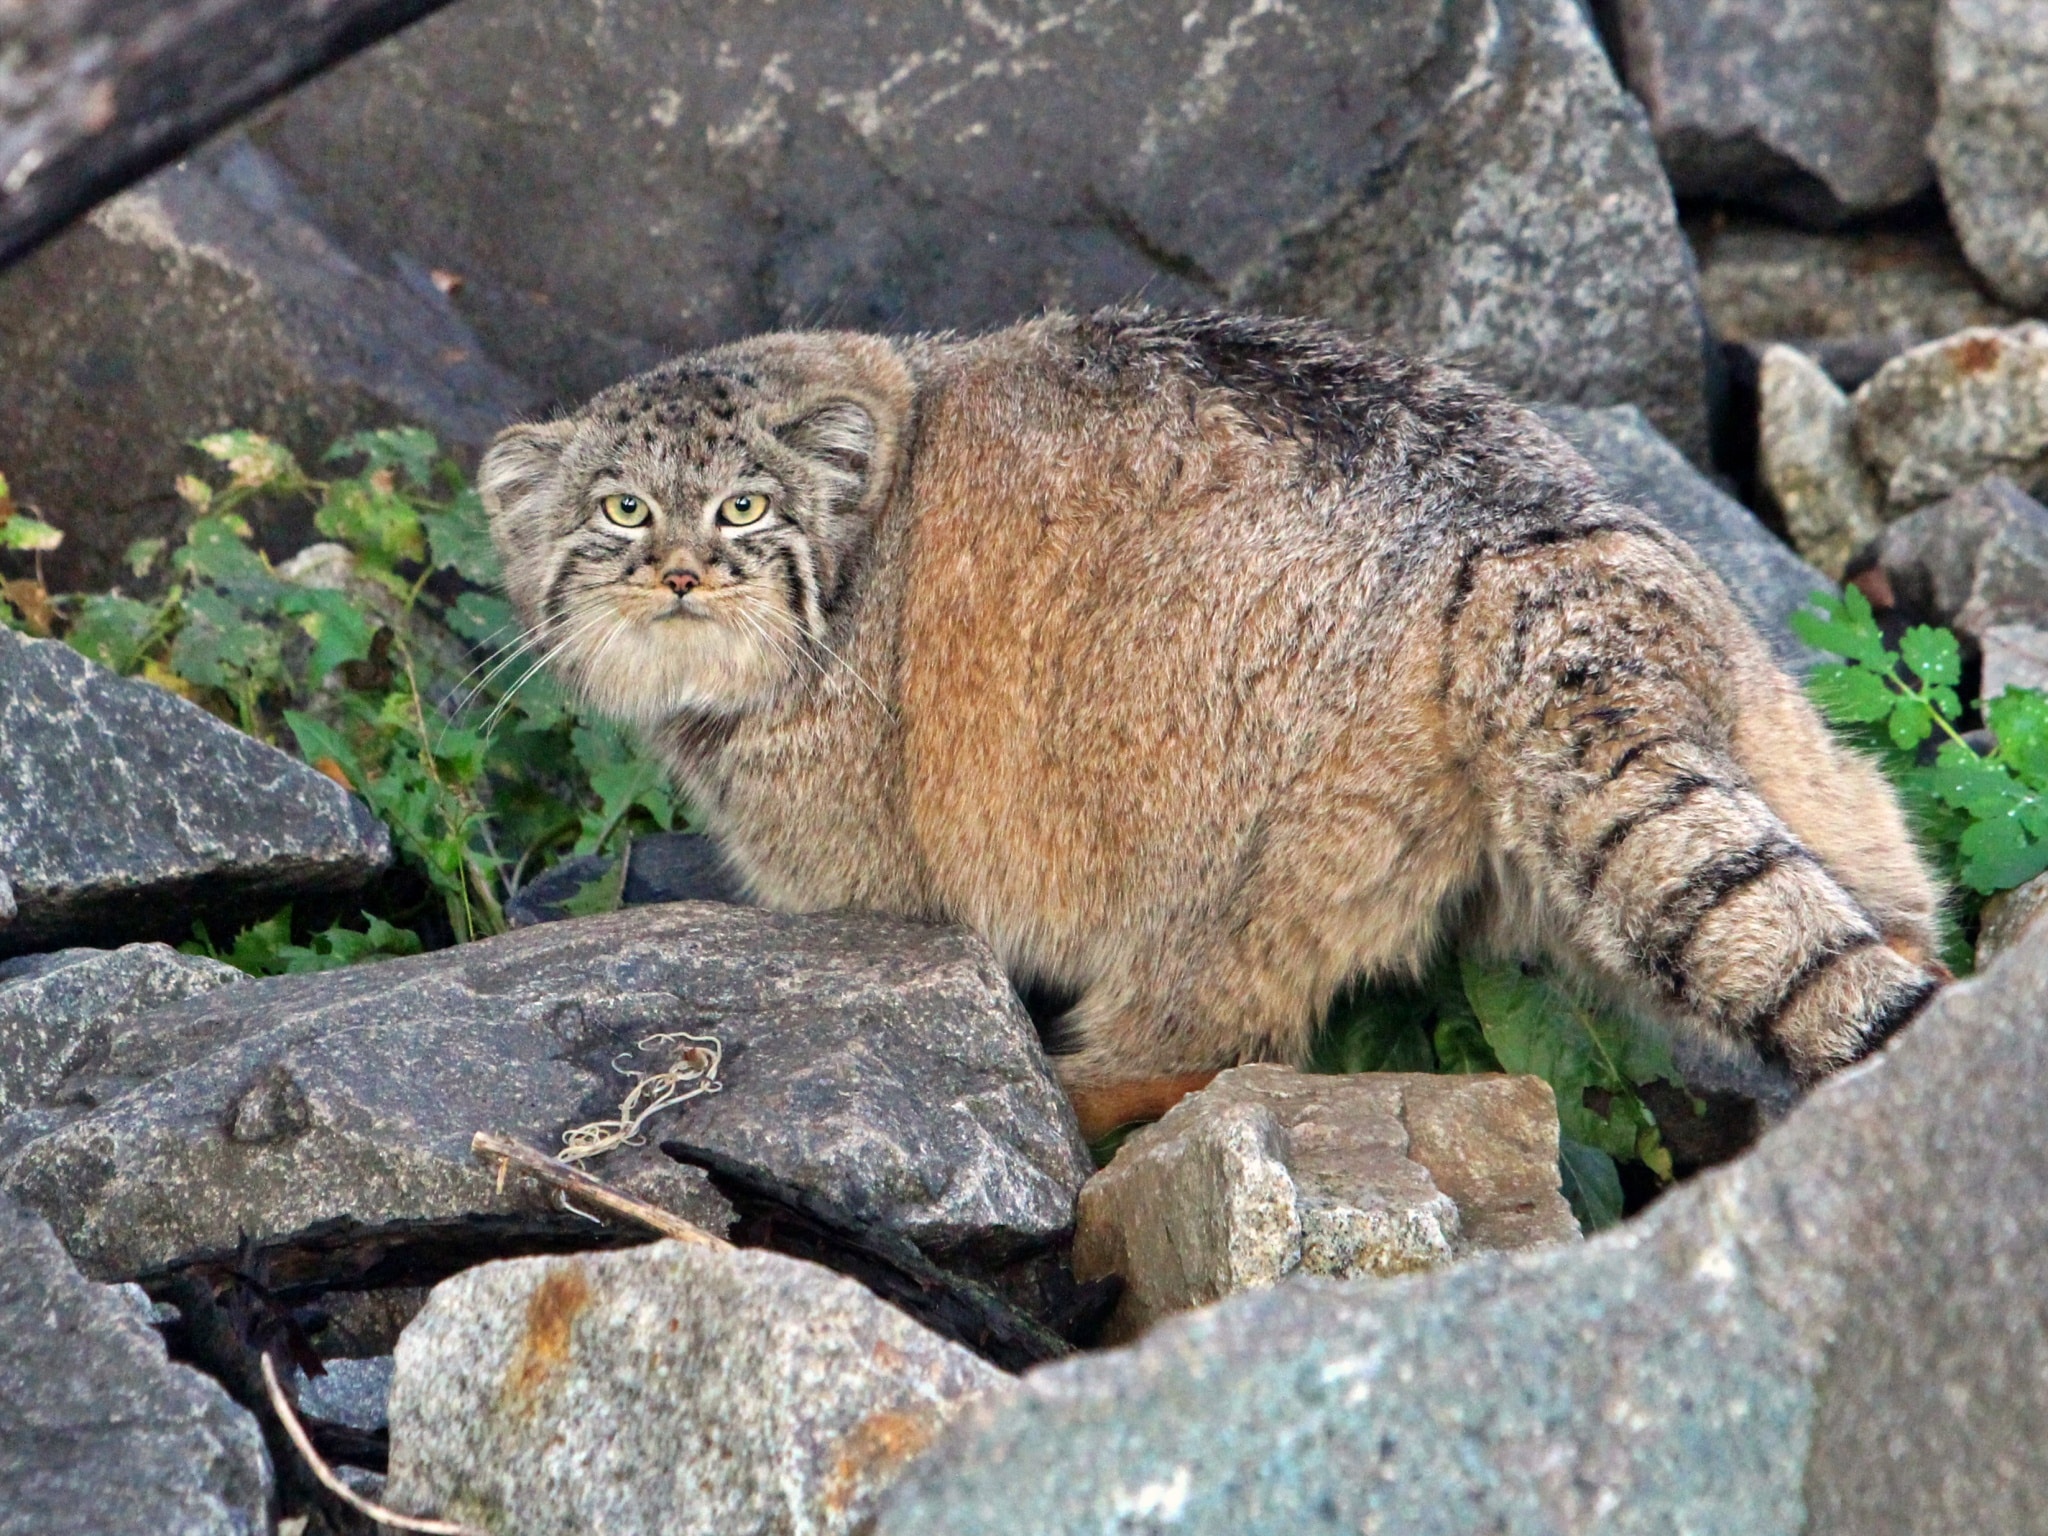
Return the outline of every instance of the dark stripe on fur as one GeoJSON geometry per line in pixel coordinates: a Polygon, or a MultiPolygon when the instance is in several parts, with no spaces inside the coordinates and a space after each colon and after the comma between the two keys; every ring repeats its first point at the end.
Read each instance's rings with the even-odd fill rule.
{"type": "Polygon", "coordinates": [[[1685,886],[1668,898],[1655,917],[1659,927],[1676,919],[1677,925],[1655,948],[1648,960],[1652,970],[1669,983],[1675,995],[1685,992],[1687,979],[1684,960],[1704,923],[1714,912],[1745,889],[1791,862],[1816,862],[1810,851],[1788,838],[1773,835],[1744,850],[1719,855],[1692,873],[1685,886]]]}
{"type": "Polygon", "coordinates": [[[1588,894],[1597,888],[1613,856],[1630,836],[1643,825],[1680,808],[1695,795],[1705,790],[1726,788],[1719,781],[1689,773],[1678,776],[1654,804],[1621,817],[1611,824],[1598,840],[1580,872],[1580,888],[1588,894]]]}
{"type": "Polygon", "coordinates": [[[1916,1017],[1943,985],[1937,978],[1927,977],[1919,981],[1899,988],[1866,1026],[1852,1060],[1861,1060],[1874,1052],[1916,1017]]]}
{"type": "Polygon", "coordinates": [[[1884,941],[1873,931],[1866,929],[1847,934],[1815,951],[1788,982],[1775,999],[1752,1015],[1743,1025],[1743,1033],[1759,1045],[1774,1038],[1779,1025],[1804,994],[1825,972],[1844,959],[1878,945],[1884,941]]]}

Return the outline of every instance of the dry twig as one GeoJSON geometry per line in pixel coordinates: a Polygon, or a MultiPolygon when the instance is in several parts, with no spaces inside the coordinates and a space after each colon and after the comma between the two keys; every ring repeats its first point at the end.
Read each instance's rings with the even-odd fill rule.
{"type": "Polygon", "coordinates": [[[501,1172],[511,1167],[582,1202],[681,1241],[717,1247],[731,1247],[729,1243],[681,1217],[628,1194],[559,1159],[553,1158],[516,1140],[482,1131],[473,1136],[472,1152],[481,1161],[498,1163],[501,1172]]]}

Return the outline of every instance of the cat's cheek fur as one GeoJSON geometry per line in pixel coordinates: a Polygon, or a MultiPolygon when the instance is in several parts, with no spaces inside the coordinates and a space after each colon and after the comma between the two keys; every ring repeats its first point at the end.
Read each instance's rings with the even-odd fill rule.
{"type": "Polygon", "coordinates": [[[683,618],[655,622],[621,619],[616,626],[600,627],[566,659],[566,672],[580,695],[594,710],[650,732],[679,714],[737,714],[761,706],[788,680],[788,663],[751,632],[710,618],[683,618]]]}

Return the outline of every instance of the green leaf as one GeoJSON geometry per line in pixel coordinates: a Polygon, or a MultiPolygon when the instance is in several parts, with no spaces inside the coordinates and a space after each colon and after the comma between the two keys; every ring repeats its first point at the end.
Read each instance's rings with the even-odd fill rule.
{"type": "Polygon", "coordinates": [[[2048,696],[2032,689],[2012,687],[1985,706],[1985,721],[1998,741],[1998,757],[2035,788],[2048,789],[2048,696]]]}
{"type": "Polygon", "coordinates": [[[1923,685],[1944,685],[1952,687],[1959,684],[1961,676],[1961,657],[1958,641],[1951,631],[1925,626],[1916,626],[1907,630],[1900,640],[1900,656],[1923,685]]]}
{"type": "Polygon", "coordinates": [[[266,560],[247,544],[252,530],[244,519],[231,513],[198,518],[187,531],[185,545],[173,555],[173,566],[179,571],[245,597],[270,598],[287,585],[274,576],[266,560]]]}
{"type": "Polygon", "coordinates": [[[20,512],[16,512],[0,522],[0,548],[24,551],[45,551],[57,549],[63,543],[64,533],[57,528],[20,512]]]}
{"type": "Polygon", "coordinates": [[[314,521],[320,532],[347,545],[369,564],[387,571],[404,562],[419,562],[425,558],[426,542],[418,511],[402,495],[377,488],[367,480],[351,479],[332,483],[314,521]]]}
{"type": "Polygon", "coordinates": [[[624,887],[628,872],[629,854],[623,853],[613,859],[601,874],[581,884],[573,895],[560,903],[562,911],[572,917],[593,916],[618,910],[622,905],[624,887]]]}
{"type": "Polygon", "coordinates": [[[402,473],[418,491],[431,490],[433,464],[439,452],[438,444],[431,433],[417,427],[361,431],[342,438],[332,445],[323,457],[323,462],[334,463],[353,458],[366,459],[365,474],[391,469],[402,473]]]}
{"type": "Polygon", "coordinates": [[[65,638],[67,643],[84,655],[115,672],[127,674],[141,662],[144,645],[156,627],[161,611],[158,607],[113,594],[99,594],[82,598],[65,638]]]}
{"type": "Polygon", "coordinates": [[[1994,819],[1977,821],[1962,835],[1957,848],[1962,856],[1961,877],[1972,889],[1986,895],[2017,887],[2048,869],[2048,841],[2030,838],[2017,814],[2009,812],[1994,819]]]}
{"type": "Polygon", "coordinates": [[[148,575],[167,548],[167,540],[160,537],[136,539],[128,545],[123,557],[124,562],[133,575],[139,579],[148,575]]]}
{"type": "Polygon", "coordinates": [[[290,451],[273,440],[252,431],[238,430],[213,434],[197,440],[193,445],[229,469],[235,487],[253,490],[297,490],[304,486],[307,479],[290,451]]]}
{"type": "Polygon", "coordinates": [[[480,592],[464,591],[446,612],[445,621],[451,630],[464,639],[481,646],[501,646],[509,643],[517,628],[517,622],[510,604],[502,598],[480,592]]]}
{"type": "Polygon", "coordinates": [[[1899,698],[1892,710],[1888,723],[1888,733],[1893,744],[1901,750],[1915,748],[1932,733],[1934,714],[1929,705],[1916,698],[1899,698]]]}
{"type": "Polygon", "coordinates": [[[317,766],[329,761],[339,768],[359,793],[369,781],[360,766],[354,749],[338,730],[327,723],[298,711],[286,710],[283,715],[286,726],[292,732],[301,755],[308,764],[317,766]]]}
{"type": "Polygon", "coordinates": [[[1900,695],[1887,683],[1884,674],[1863,667],[1828,664],[1814,667],[1808,676],[1809,691],[1824,713],[1837,723],[1870,723],[1887,719],[1900,695]]]}
{"type": "Polygon", "coordinates": [[[1808,600],[1823,610],[1827,617],[1818,617],[1802,609],[1789,615],[1789,622],[1795,633],[1816,649],[1840,655],[1882,672],[1889,670],[1895,660],[1886,646],[1867,599],[1853,586],[1845,588],[1839,598],[1827,593],[1814,593],[1808,600]]]}
{"type": "Polygon", "coordinates": [[[297,618],[300,627],[314,643],[305,674],[308,688],[317,688],[334,668],[348,662],[365,660],[370,654],[378,623],[360,610],[345,592],[307,588],[291,592],[280,599],[279,608],[297,618]]]}
{"type": "Polygon", "coordinates": [[[1461,1074],[1499,1072],[1503,1069],[1486,1038],[1454,967],[1451,976],[1452,985],[1438,987],[1434,992],[1437,1014],[1433,1043],[1441,1072],[1461,1074]]]}
{"type": "Polygon", "coordinates": [[[1561,1187],[1584,1233],[1590,1235],[1620,1223],[1623,1212],[1623,1198],[1618,1169],[1613,1158],[1605,1152],[1569,1138],[1561,1138],[1559,1164],[1561,1187]]]}
{"type": "Polygon", "coordinates": [[[1434,1011],[1429,999],[1415,990],[1390,987],[1353,987],[1337,999],[1318,1037],[1308,1070],[1321,1073],[1400,1072],[1433,1072],[1437,1066],[1429,1031],[1434,1011]]]}
{"type": "Polygon", "coordinates": [[[502,569],[491,536],[482,502],[473,489],[464,488],[445,512],[422,513],[434,566],[452,571],[478,586],[496,588],[502,584],[502,569]]]}

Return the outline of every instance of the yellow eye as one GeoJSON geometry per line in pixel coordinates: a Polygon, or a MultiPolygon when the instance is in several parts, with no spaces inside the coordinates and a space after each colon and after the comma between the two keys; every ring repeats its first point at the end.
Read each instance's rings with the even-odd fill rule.
{"type": "Polygon", "coordinates": [[[718,507],[717,517],[719,521],[730,526],[741,527],[759,522],[769,512],[770,500],[768,496],[758,493],[743,493],[726,498],[718,507]]]}
{"type": "Polygon", "coordinates": [[[651,510],[646,502],[637,497],[627,494],[613,494],[603,498],[600,505],[605,517],[620,527],[635,528],[645,525],[651,516],[651,510]]]}

